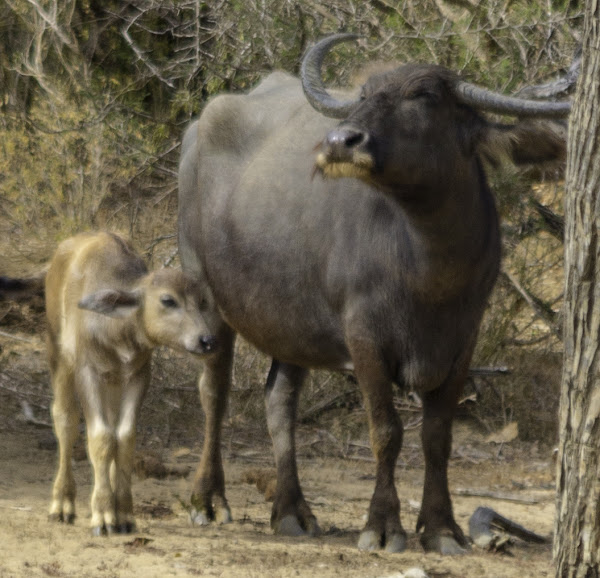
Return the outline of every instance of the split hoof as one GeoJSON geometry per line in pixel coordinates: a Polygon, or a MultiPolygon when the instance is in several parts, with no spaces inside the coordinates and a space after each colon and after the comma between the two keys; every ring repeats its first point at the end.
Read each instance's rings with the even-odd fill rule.
{"type": "Polygon", "coordinates": [[[109,536],[114,535],[119,533],[117,525],[109,525],[95,526],[91,528],[91,533],[93,537],[109,536]]]}
{"type": "Polygon", "coordinates": [[[441,535],[427,536],[423,535],[420,539],[422,545],[425,551],[430,552],[436,552],[443,555],[462,555],[466,554],[470,551],[470,547],[468,545],[462,546],[459,543],[453,536],[441,535]]]}
{"type": "Polygon", "coordinates": [[[207,526],[211,524],[212,519],[207,513],[203,511],[199,511],[193,508],[190,512],[190,521],[193,526],[207,526]]]}
{"type": "Polygon", "coordinates": [[[305,521],[305,528],[295,515],[287,515],[273,525],[273,529],[275,534],[294,537],[307,536],[314,537],[321,534],[321,530],[314,516],[305,521]]]}
{"type": "Polygon", "coordinates": [[[369,551],[379,550],[381,547],[381,538],[379,534],[372,530],[364,530],[360,535],[358,543],[358,547],[360,550],[369,551]]]}
{"type": "Polygon", "coordinates": [[[373,551],[383,549],[387,552],[392,553],[398,553],[403,552],[406,548],[406,535],[402,533],[393,534],[385,538],[378,533],[372,530],[365,530],[360,535],[358,543],[358,549],[366,551],[373,551]]]}
{"type": "Polygon", "coordinates": [[[406,550],[406,534],[393,534],[388,538],[386,538],[385,547],[385,551],[391,553],[400,553],[406,550]]]}
{"type": "Polygon", "coordinates": [[[232,522],[232,516],[230,511],[228,507],[224,507],[219,509],[215,517],[215,521],[219,524],[228,524],[232,522]]]}
{"type": "Polygon", "coordinates": [[[136,526],[135,522],[125,522],[127,523],[122,523],[117,526],[117,532],[120,534],[130,534],[135,532],[136,530],[136,526]]]}
{"type": "Polygon", "coordinates": [[[232,516],[228,507],[222,507],[217,510],[216,514],[213,512],[209,512],[202,510],[198,510],[194,507],[190,512],[190,521],[193,526],[208,526],[214,521],[219,524],[227,524],[232,522],[232,516]]]}
{"type": "Polygon", "coordinates": [[[65,515],[61,512],[62,513],[53,513],[48,515],[48,521],[55,523],[63,523],[71,525],[74,524],[75,518],[76,517],[74,513],[69,514],[65,515]]]}
{"type": "Polygon", "coordinates": [[[297,537],[301,536],[305,536],[307,533],[301,526],[296,516],[289,515],[284,517],[275,525],[274,530],[276,534],[286,536],[297,537]]]}

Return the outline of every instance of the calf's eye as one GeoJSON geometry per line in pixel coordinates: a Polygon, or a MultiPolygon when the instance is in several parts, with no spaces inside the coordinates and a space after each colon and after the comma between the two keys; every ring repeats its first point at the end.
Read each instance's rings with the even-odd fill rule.
{"type": "Polygon", "coordinates": [[[172,296],[168,295],[164,295],[160,297],[160,301],[163,306],[167,308],[174,308],[178,306],[177,302],[172,296]]]}

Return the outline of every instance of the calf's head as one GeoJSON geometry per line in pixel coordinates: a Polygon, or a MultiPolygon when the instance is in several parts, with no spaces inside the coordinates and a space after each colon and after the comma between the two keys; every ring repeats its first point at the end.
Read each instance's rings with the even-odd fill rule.
{"type": "Polygon", "coordinates": [[[207,355],[216,351],[218,346],[217,337],[211,328],[215,327],[213,320],[215,314],[209,303],[207,290],[196,281],[180,271],[172,269],[164,269],[147,275],[134,290],[112,289],[103,289],[82,298],[79,303],[80,308],[117,318],[131,317],[140,341],[146,341],[152,346],[162,345],[200,355],[207,355]]]}

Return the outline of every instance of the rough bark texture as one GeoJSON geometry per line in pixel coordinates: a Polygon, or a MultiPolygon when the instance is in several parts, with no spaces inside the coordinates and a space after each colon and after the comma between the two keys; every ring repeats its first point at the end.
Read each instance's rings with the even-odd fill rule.
{"type": "Polygon", "coordinates": [[[574,107],[571,115],[567,171],[565,266],[565,293],[566,297],[564,338],[565,350],[560,412],[560,450],[558,464],[557,510],[554,553],[557,577],[600,577],[600,265],[600,110],[600,3],[596,0],[589,0],[586,7],[582,69],[574,107]]]}

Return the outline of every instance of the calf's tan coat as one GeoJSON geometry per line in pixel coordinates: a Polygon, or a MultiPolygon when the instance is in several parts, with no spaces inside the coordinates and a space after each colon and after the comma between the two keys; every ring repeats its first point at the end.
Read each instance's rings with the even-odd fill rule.
{"type": "Polygon", "coordinates": [[[48,322],[48,352],[54,397],[51,414],[59,444],[59,463],[53,489],[49,518],[70,523],[75,517],[75,484],[71,464],[72,448],[78,434],[79,416],[78,399],[83,410],[87,431],[88,453],[94,472],[94,487],[91,499],[91,526],[94,534],[133,531],[134,525],[131,485],[137,414],[149,383],[151,354],[154,346],[163,345],[197,354],[208,354],[216,348],[216,341],[207,324],[208,312],[202,291],[196,282],[180,271],[167,269],[149,273],[144,262],[124,239],[114,234],[102,232],[76,235],[60,244],[49,266],[45,281],[46,307],[48,322]]]}

